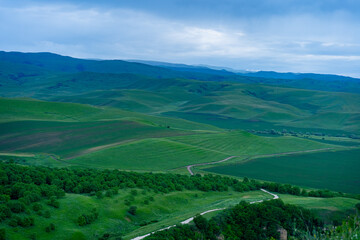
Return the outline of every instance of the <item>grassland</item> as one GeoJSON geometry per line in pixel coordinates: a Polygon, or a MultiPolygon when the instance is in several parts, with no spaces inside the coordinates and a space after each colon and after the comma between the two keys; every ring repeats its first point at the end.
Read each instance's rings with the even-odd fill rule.
{"type": "Polygon", "coordinates": [[[187,130],[219,131],[221,129],[209,125],[188,121],[186,120],[148,115],[135,112],[125,111],[120,109],[107,107],[96,107],[88,105],[72,103],[50,102],[31,99],[22,99],[0,98],[0,122],[8,122],[26,120],[58,121],[75,122],[80,122],[118,120],[123,120],[134,121],[145,124],[160,127],[165,127],[169,126],[172,128],[187,130]]]}
{"type": "Polygon", "coordinates": [[[37,166],[56,167],[68,167],[70,166],[66,162],[60,161],[58,159],[51,155],[45,154],[28,154],[6,153],[2,152],[1,154],[0,152],[0,161],[2,161],[6,162],[13,161],[16,163],[23,165],[33,165],[37,166]]]}
{"type": "Polygon", "coordinates": [[[325,198],[303,197],[283,194],[279,194],[280,199],[282,199],[285,203],[294,204],[305,208],[312,209],[321,218],[327,223],[331,224],[334,220],[338,224],[342,222],[342,219],[350,214],[355,214],[354,206],[360,202],[360,200],[339,197],[333,198],[325,198]]]}
{"type": "Polygon", "coordinates": [[[242,131],[232,131],[228,132],[215,134],[206,134],[190,136],[171,137],[169,139],[189,145],[205,149],[209,149],[231,155],[240,155],[251,156],[256,155],[277,153],[298,151],[333,147],[333,146],[305,139],[301,139],[289,136],[279,137],[270,137],[258,136],[242,131]]]}
{"type": "Polygon", "coordinates": [[[360,167],[360,163],[359,159],[360,153],[360,149],[353,149],[351,150],[343,151],[325,152],[302,154],[272,157],[256,158],[250,161],[246,161],[238,164],[232,164],[208,168],[206,171],[236,176],[245,176],[258,179],[298,185],[317,188],[326,188],[332,190],[353,193],[360,193],[360,179],[359,175],[360,167]]]}
{"type": "Polygon", "coordinates": [[[56,154],[62,157],[70,157],[85,151],[90,151],[105,145],[112,144],[119,142],[141,139],[149,137],[162,137],[183,134],[190,134],[190,132],[181,131],[170,129],[163,127],[156,127],[131,121],[103,121],[81,122],[45,121],[17,121],[13,122],[0,123],[0,130],[3,134],[0,138],[0,151],[14,152],[19,151],[23,152],[48,153],[56,154]]]}
{"type": "Polygon", "coordinates": [[[288,152],[327,148],[332,146],[301,139],[290,137],[269,138],[257,136],[241,131],[236,132],[209,134],[199,134],[180,137],[170,137],[158,139],[148,139],[129,143],[83,155],[71,160],[67,163],[84,165],[85,163],[89,166],[100,168],[113,168],[137,170],[169,170],[192,164],[218,161],[226,158],[232,155],[247,156],[288,152]]]}
{"type": "Polygon", "coordinates": [[[273,129],[280,130],[285,129],[297,131],[316,131],[324,133],[358,132],[360,127],[357,120],[359,119],[359,107],[357,103],[360,101],[358,94],[333,93],[298,89],[259,85],[250,85],[246,84],[240,85],[232,84],[223,89],[201,97],[192,99],[175,111],[166,112],[162,113],[169,116],[175,116],[198,122],[209,123],[219,127],[230,129],[273,129]]]}
{"type": "Polygon", "coordinates": [[[214,192],[205,193],[198,191],[189,191],[177,192],[166,194],[157,194],[140,190],[135,198],[132,202],[132,205],[137,206],[137,214],[134,216],[127,213],[129,207],[124,204],[125,200],[131,198],[130,190],[121,190],[118,195],[111,198],[107,198],[99,199],[94,196],[93,197],[75,194],[67,194],[64,198],[60,199],[60,208],[58,209],[46,206],[45,209],[51,211],[51,218],[47,219],[39,216],[35,217],[35,226],[30,228],[13,229],[7,232],[9,239],[28,239],[32,233],[36,233],[38,239],[97,239],[105,233],[110,232],[119,236],[126,235],[126,239],[147,233],[169,225],[175,224],[206,210],[231,206],[237,204],[240,200],[253,201],[261,199],[268,199],[270,196],[260,191],[242,193],[232,192],[228,192],[221,194],[214,192]],[[87,212],[96,207],[99,211],[99,217],[93,224],[81,227],[76,224],[77,217],[87,212]],[[53,222],[56,227],[56,231],[50,233],[46,233],[44,228],[53,222]],[[143,202],[151,197],[155,198],[154,201],[149,201],[149,205],[143,202]],[[141,227],[145,222],[149,223],[154,220],[154,223],[141,227]]]}
{"type": "Polygon", "coordinates": [[[226,154],[208,149],[204,149],[164,139],[147,139],[125,144],[91,153],[66,161],[71,164],[84,165],[99,168],[112,168],[136,170],[161,171],[168,170],[188,165],[193,163],[197,163],[220,160],[226,157],[226,154]]]}

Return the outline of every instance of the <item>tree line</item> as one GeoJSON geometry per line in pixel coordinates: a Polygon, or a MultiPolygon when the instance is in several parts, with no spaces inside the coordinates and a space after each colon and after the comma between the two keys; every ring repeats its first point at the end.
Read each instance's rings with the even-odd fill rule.
{"type": "MultiPolygon", "coordinates": [[[[288,184],[270,183],[252,180],[245,177],[243,180],[215,175],[209,174],[201,176],[199,174],[191,176],[177,174],[163,173],[142,173],[113,170],[81,169],[57,168],[51,168],[39,166],[24,166],[10,162],[0,162],[0,222],[6,221],[9,226],[29,227],[35,224],[31,214],[36,214],[45,218],[51,218],[49,210],[43,210],[42,202],[52,207],[57,208],[61,207],[58,199],[66,195],[65,193],[87,194],[100,198],[104,196],[110,197],[118,192],[119,189],[129,188],[132,189],[138,188],[146,190],[151,190],[157,193],[167,193],[175,191],[192,190],[225,192],[231,189],[235,191],[242,192],[256,190],[263,188],[275,192],[306,196],[323,197],[330,197],[343,196],[359,198],[359,195],[352,195],[333,192],[325,190],[308,191],[288,184]]],[[[96,220],[97,215],[96,211],[79,216],[78,225],[86,225],[96,220]]]]}

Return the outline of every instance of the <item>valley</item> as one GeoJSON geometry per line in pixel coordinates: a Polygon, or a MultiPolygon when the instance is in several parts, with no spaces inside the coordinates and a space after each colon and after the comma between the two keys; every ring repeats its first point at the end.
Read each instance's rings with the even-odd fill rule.
{"type": "MultiPolygon", "coordinates": [[[[2,185],[0,190],[0,229],[4,228],[10,239],[30,239],[35,235],[39,239],[131,239],[181,222],[200,213],[213,209],[231,209],[241,201],[250,202],[272,199],[261,188],[280,196],[282,202],[313,210],[325,224],[340,224],[345,217],[356,213],[356,205],[360,203],[360,79],[338,78],[327,83],[317,75],[311,80],[312,86],[304,86],[309,79],[286,79],[230,73],[217,70],[201,71],[195,68],[172,68],[115,60],[100,61],[71,58],[49,53],[22,53],[0,52],[0,167],[2,185]],[[34,224],[24,228],[20,219],[32,217],[34,224]],[[18,203],[26,203],[23,210],[5,210],[18,203]],[[43,231],[51,223],[56,223],[56,230],[43,231]],[[78,219],[82,213],[88,222],[79,224],[78,219]],[[38,195],[31,197],[30,190],[34,185],[38,195]],[[160,182],[151,182],[158,177],[160,182]],[[40,205],[43,210],[35,210],[40,205]]],[[[225,210],[208,214],[208,220],[227,214],[225,210]]]]}

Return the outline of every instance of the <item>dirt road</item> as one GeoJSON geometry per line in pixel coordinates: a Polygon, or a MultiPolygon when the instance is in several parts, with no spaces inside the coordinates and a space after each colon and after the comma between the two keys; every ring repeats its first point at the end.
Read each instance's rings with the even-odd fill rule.
{"type": "MultiPolygon", "coordinates": [[[[332,150],[334,148],[322,148],[324,149],[319,149],[307,150],[290,152],[278,153],[273,154],[255,155],[248,157],[242,161],[246,161],[255,158],[265,157],[269,157],[278,156],[295,154],[304,153],[309,153],[313,152],[322,151],[332,150]]],[[[231,156],[229,157],[219,161],[213,162],[204,163],[194,164],[186,166],[187,169],[190,174],[190,175],[194,175],[194,174],[191,169],[193,167],[197,166],[210,165],[224,162],[236,157],[240,157],[238,156],[231,156]]]]}

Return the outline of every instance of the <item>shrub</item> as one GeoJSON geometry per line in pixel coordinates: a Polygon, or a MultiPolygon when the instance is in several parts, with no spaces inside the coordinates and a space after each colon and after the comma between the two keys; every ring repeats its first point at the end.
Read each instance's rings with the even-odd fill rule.
{"type": "Polygon", "coordinates": [[[34,203],[32,207],[35,212],[37,212],[43,209],[43,206],[39,203],[34,203]]]}
{"type": "Polygon", "coordinates": [[[82,215],[78,217],[77,222],[78,225],[81,226],[87,225],[92,223],[93,222],[97,219],[99,214],[96,209],[95,207],[90,213],[86,214],[82,214],[82,215]]]}
{"type": "Polygon", "coordinates": [[[51,216],[51,214],[49,210],[45,210],[47,211],[44,211],[43,216],[44,217],[46,218],[50,218],[51,216]]]}
{"type": "Polygon", "coordinates": [[[12,201],[8,203],[8,206],[13,213],[20,213],[25,211],[25,206],[22,202],[16,201],[12,201]]]}
{"type": "Polygon", "coordinates": [[[45,229],[45,231],[49,233],[49,232],[54,231],[55,231],[55,225],[52,223],[50,223],[45,229]]]}
{"type": "Polygon", "coordinates": [[[1,230],[0,228],[0,240],[5,240],[6,238],[6,231],[3,227],[1,230]]]}
{"type": "Polygon", "coordinates": [[[132,215],[136,215],[137,207],[136,206],[132,206],[128,209],[128,213],[132,215]]]}

